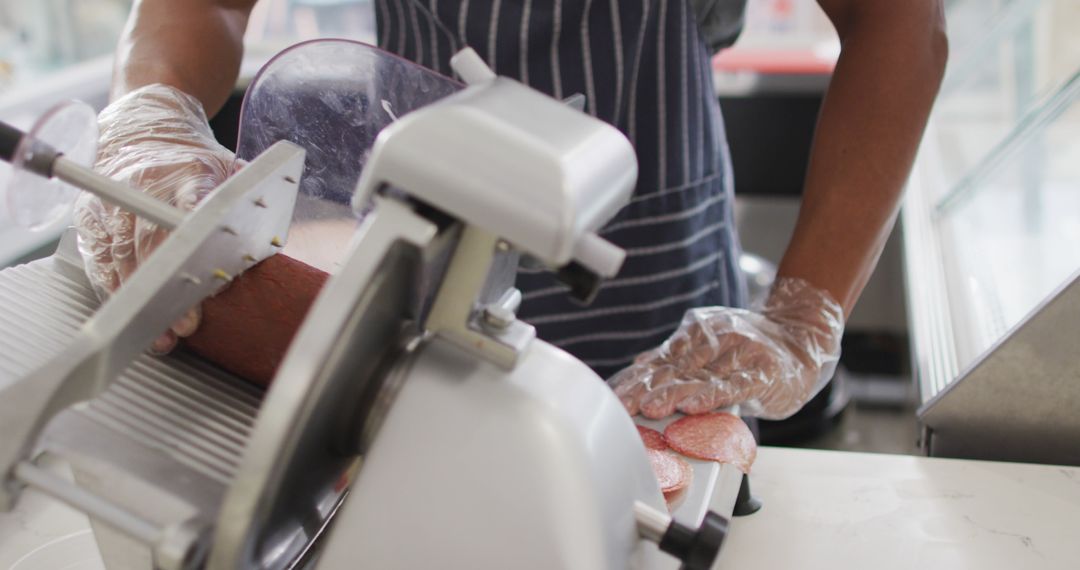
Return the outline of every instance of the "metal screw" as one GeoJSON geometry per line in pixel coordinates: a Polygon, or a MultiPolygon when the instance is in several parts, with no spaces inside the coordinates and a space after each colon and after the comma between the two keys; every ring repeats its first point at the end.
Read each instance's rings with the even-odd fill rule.
{"type": "Polygon", "coordinates": [[[236,230],[228,226],[222,226],[222,231],[230,235],[236,236],[237,234],[236,230]]]}
{"type": "Polygon", "coordinates": [[[484,324],[489,326],[497,330],[503,330],[510,326],[516,319],[515,313],[503,307],[493,305],[485,308],[482,315],[484,324]]]}
{"type": "Polygon", "coordinates": [[[186,283],[197,286],[201,284],[201,279],[195,276],[188,273],[181,274],[181,279],[185,281],[186,283]]]}
{"type": "Polygon", "coordinates": [[[296,179],[290,176],[285,176],[284,179],[287,182],[291,184],[295,184],[296,183],[296,179]]]}
{"type": "Polygon", "coordinates": [[[254,205],[261,208],[267,208],[267,205],[263,198],[259,198],[254,201],[254,205]]]}
{"type": "Polygon", "coordinates": [[[283,243],[280,238],[279,236],[274,236],[271,240],[271,245],[274,247],[279,248],[283,247],[283,243]]]}
{"type": "Polygon", "coordinates": [[[225,281],[231,281],[233,277],[223,270],[219,268],[213,271],[213,277],[220,280],[225,281]]]}
{"type": "Polygon", "coordinates": [[[244,254],[243,256],[243,260],[249,263],[253,263],[258,262],[256,258],[249,254],[244,254]]]}

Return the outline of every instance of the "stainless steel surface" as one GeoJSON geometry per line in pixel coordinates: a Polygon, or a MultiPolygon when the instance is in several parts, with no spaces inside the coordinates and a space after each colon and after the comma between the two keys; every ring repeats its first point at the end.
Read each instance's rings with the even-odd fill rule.
{"type": "MultiPolygon", "coordinates": [[[[158,552],[113,530],[111,526],[92,519],[95,536],[109,569],[148,568],[152,560],[180,550],[172,545],[187,538],[185,522],[196,511],[211,521],[238,464],[261,397],[256,389],[205,363],[179,352],[167,358],[140,355],[104,393],[85,404],[64,410],[43,432],[38,449],[49,456],[62,457],[72,465],[80,490],[95,495],[111,506],[160,530],[162,542],[158,552]]],[[[99,305],[85,277],[75,245],[73,232],[68,232],[54,256],[0,272],[0,304],[5,307],[5,318],[0,321],[0,387],[57,356],[99,305]]],[[[91,508],[88,512],[100,517],[101,509],[91,508]]]]}
{"type": "Polygon", "coordinates": [[[1080,465],[1080,368],[1076,346],[1080,333],[1080,272],[955,381],[918,410],[919,418],[929,432],[927,444],[929,455],[1075,465],[1080,465]]]}
{"type": "Polygon", "coordinates": [[[307,546],[340,497],[334,486],[360,451],[359,438],[367,418],[382,413],[374,407],[390,405],[383,392],[387,366],[417,332],[414,324],[410,330],[420,273],[428,252],[422,251],[436,239],[436,226],[392,198],[376,198],[376,206],[363,223],[340,270],[327,283],[294,340],[268,394],[235,481],[224,500],[209,559],[209,568],[261,567],[276,558],[290,559],[307,546]]]}

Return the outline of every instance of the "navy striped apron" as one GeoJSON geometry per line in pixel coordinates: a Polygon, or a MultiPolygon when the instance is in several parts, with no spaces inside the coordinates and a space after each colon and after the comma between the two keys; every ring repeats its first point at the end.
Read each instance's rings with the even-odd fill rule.
{"type": "Polygon", "coordinates": [[[560,99],[579,92],[587,97],[587,112],[618,127],[633,142],[639,164],[639,180],[632,200],[600,233],[629,253],[619,275],[606,282],[593,304],[585,307],[574,304],[549,274],[522,272],[517,282],[525,297],[519,316],[536,326],[540,337],[572,353],[605,377],[630,363],[636,355],[659,344],[674,331],[687,308],[711,305],[741,306],[747,296],[738,263],[739,248],[733,225],[733,186],[722,118],[714,93],[708,53],[687,0],[376,0],[379,46],[449,76],[449,57],[466,45],[474,48],[498,74],[512,77],[560,99]]]}

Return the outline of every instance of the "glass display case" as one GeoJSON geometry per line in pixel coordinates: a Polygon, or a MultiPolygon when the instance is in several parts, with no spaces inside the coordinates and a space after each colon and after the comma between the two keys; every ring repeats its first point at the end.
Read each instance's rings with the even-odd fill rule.
{"type": "Polygon", "coordinates": [[[951,54],[946,78],[913,172],[903,213],[914,367],[922,400],[923,447],[929,454],[1080,464],[1080,349],[1080,209],[1080,43],[1075,31],[1080,27],[1080,5],[1070,0],[969,0],[948,2],[951,54]]]}

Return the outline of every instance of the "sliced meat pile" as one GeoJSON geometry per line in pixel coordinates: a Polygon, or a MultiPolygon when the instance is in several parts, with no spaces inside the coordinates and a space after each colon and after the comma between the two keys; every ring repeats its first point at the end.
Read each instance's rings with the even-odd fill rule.
{"type": "Polygon", "coordinates": [[[673,508],[675,502],[680,499],[692,482],[693,476],[692,466],[684,459],[670,452],[664,437],[659,431],[642,426],[637,426],[641,438],[646,448],[646,453],[659,486],[670,509],[673,508]]]}
{"type": "Polygon", "coordinates": [[[677,491],[688,486],[692,477],[692,468],[685,460],[669,452],[648,449],[647,454],[661,489],[665,494],[677,491]]]}
{"type": "Polygon", "coordinates": [[[756,456],[756,443],[747,425],[739,418],[733,414],[720,412],[684,417],[669,424],[663,434],[668,445],[676,451],[684,455],[695,458],[733,464],[744,473],[748,473],[756,456]]]}
{"type": "Polygon", "coordinates": [[[667,450],[668,446],[662,433],[656,430],[642,426],[636,426],[639,432],[639,434],[644,444],[647,449],[660,451],[667,450]]]}

